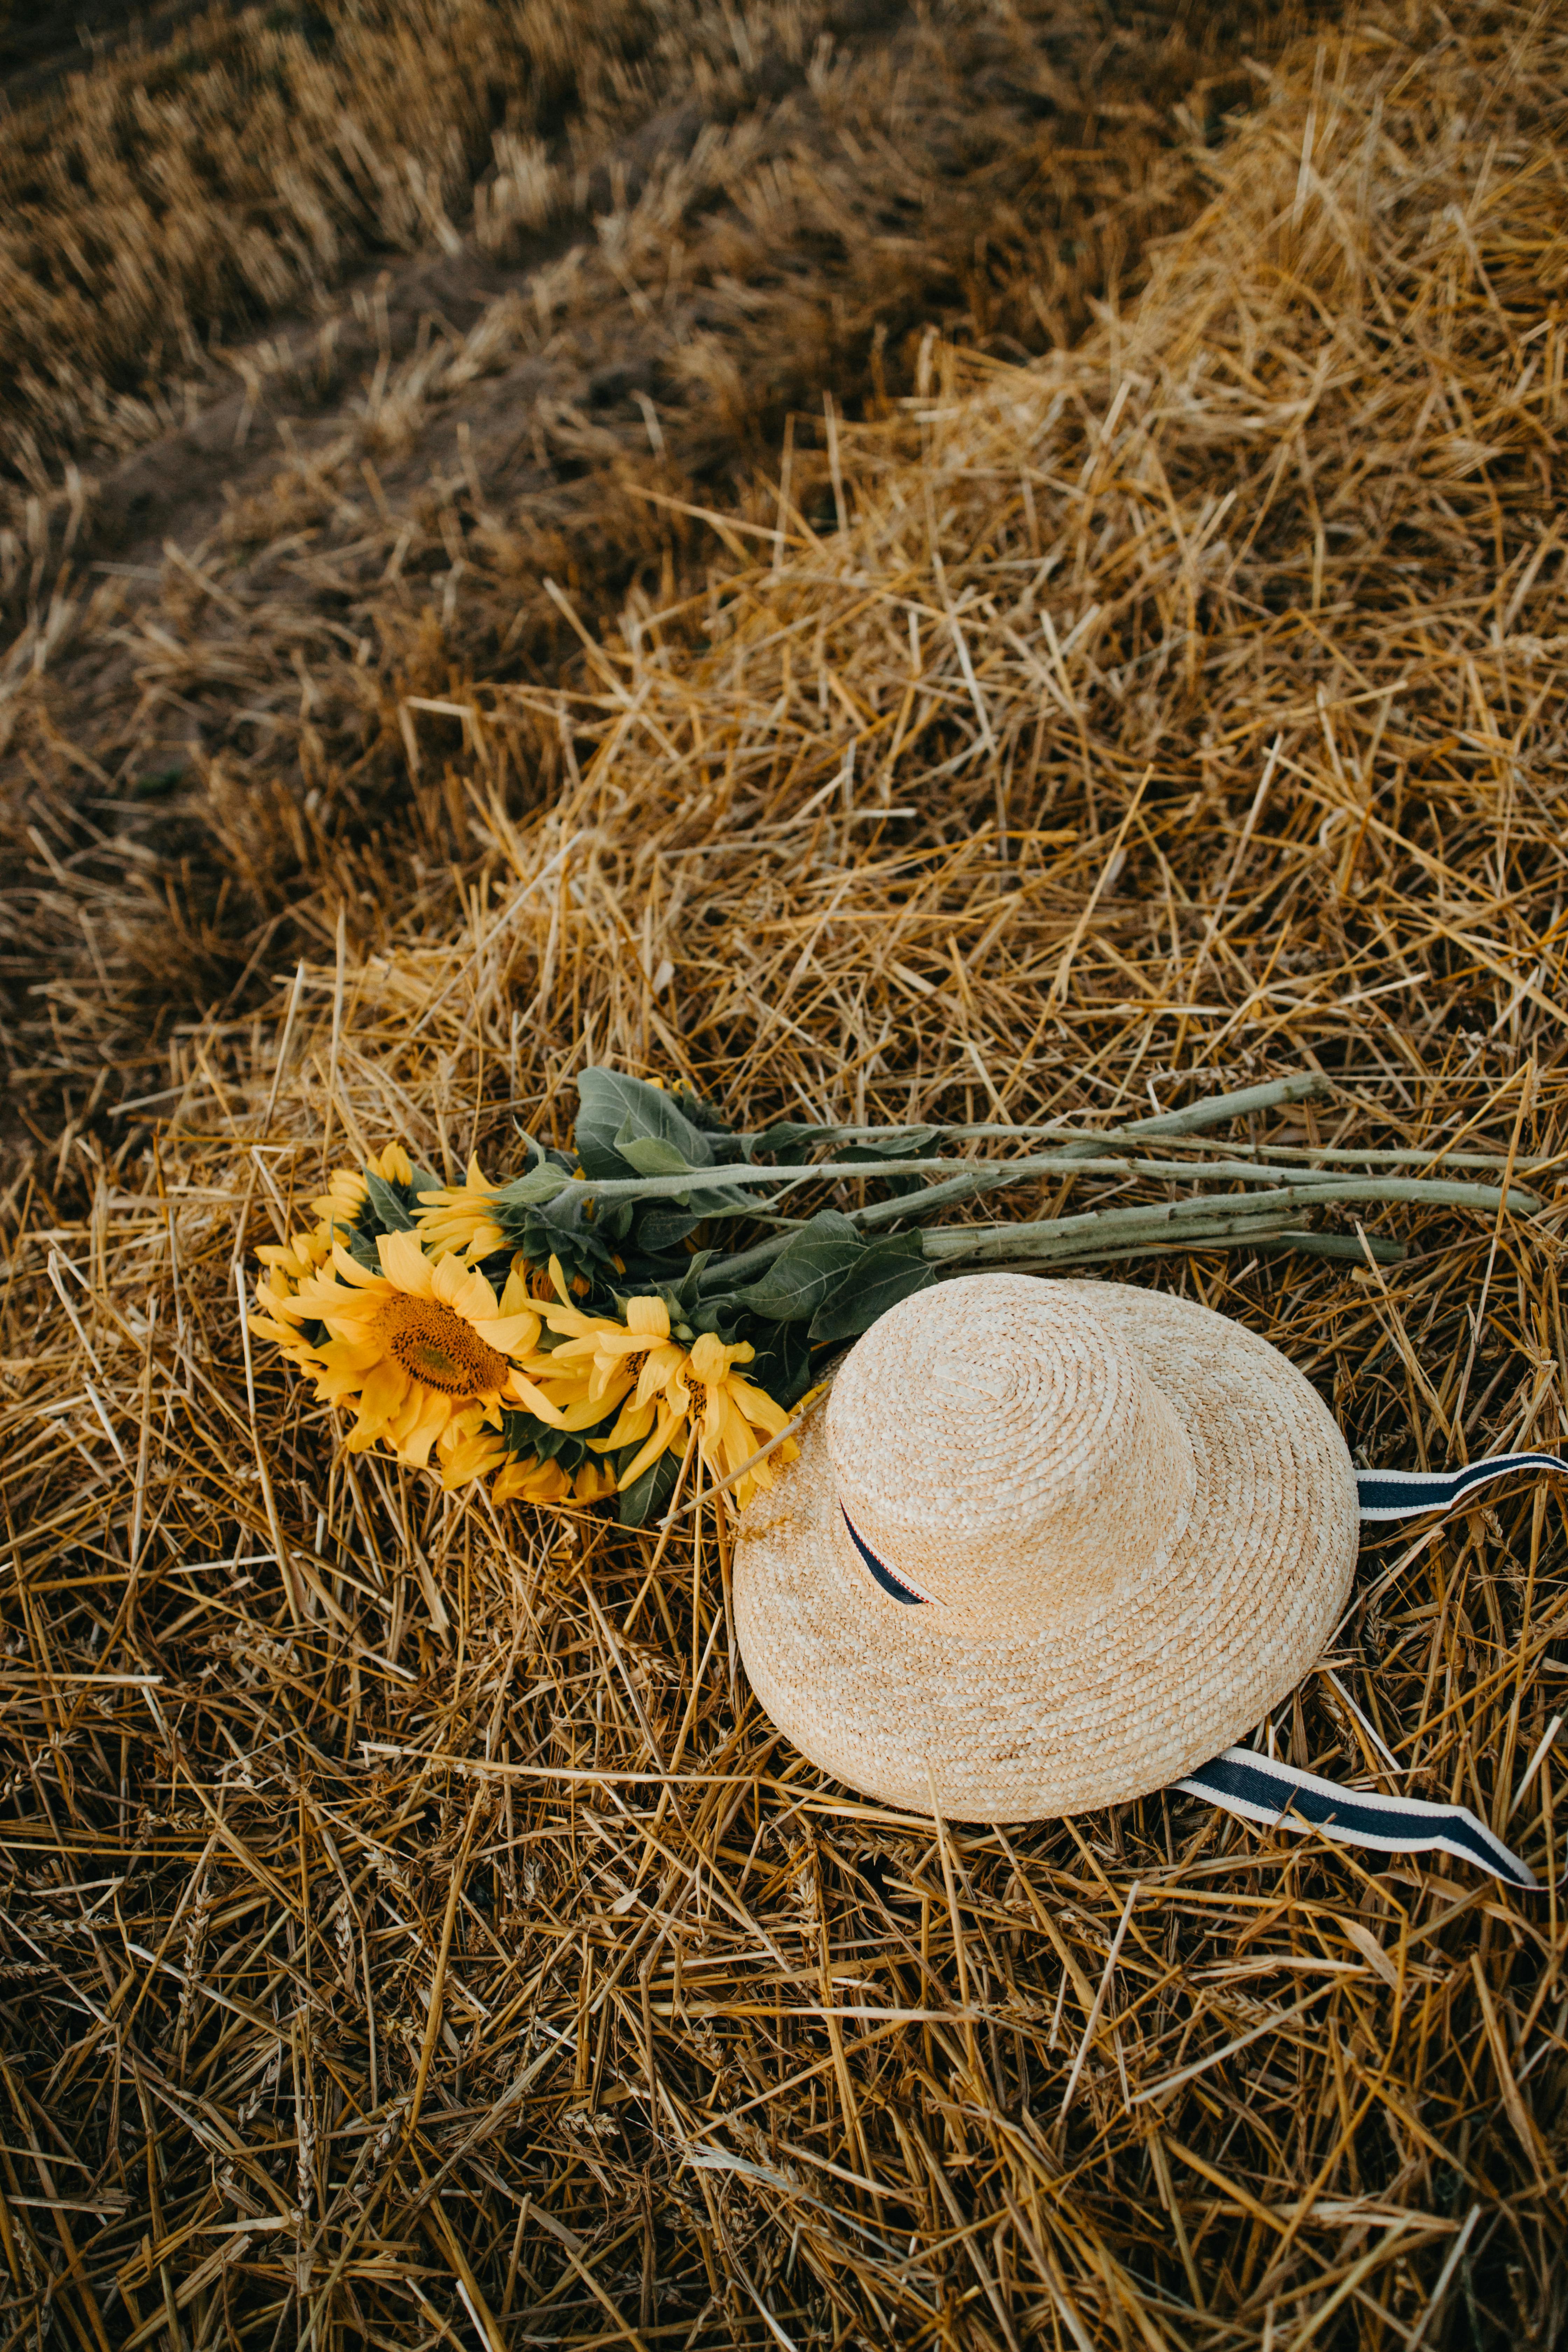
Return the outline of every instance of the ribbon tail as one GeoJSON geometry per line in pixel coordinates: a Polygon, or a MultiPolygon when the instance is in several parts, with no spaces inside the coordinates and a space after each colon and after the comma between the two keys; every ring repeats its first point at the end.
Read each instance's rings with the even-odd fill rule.
{"type": "Polygon", "coordinates": [[[1534,1471],[1568,1475],[1568,1459],[1541,1451],[1494,1455],[1450,1472],[1422,1473],[1374,1470],[1356,1471],[1359,1513],[1362,1522],[1396,1521],[1450,1510],[1472,1491],[1508,1475],[1534,1471]]]}
{"type": "Polygon", "coordinates": [[[1438,1850],[1471,1864],[1521,1889],[1535,1889],[1539,1884],[1528,1866],[1467,1808],[1348,1790],[1246,1748],[1234,1748],[1176,1783],[1176,1788],[1259,1825],[1307,1833],[1315,1832],[1337,1842],[1390,1853],[1438,1850]]]}

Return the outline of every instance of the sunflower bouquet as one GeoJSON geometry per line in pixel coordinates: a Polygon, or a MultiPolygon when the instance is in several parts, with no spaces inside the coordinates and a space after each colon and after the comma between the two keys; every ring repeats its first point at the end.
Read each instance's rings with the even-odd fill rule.
{"type": "Polygon", "coordinates": [[[318,1399],[353,1413],[350,1450],[382,1446],[453,1488],[488,1478],[495,1502],[616,1499],[622,1523],[637,1525],[666,1510],[692,1451],[741,1508],[794,1454],[790,1418],[832,1354],[902,1298],[963,1266],[1092,1265],[1159,1251],[1247,1244],[1384,1263],[1403,1254],[1387,1237],[1324,1229],[1323,1211],[1399,1200],[1528,1213],[1541,1202],[1511,1180],[1527,1163],[1450,1151],[1345,1152],[1308,1143],[1208,1142],[1206,1130],[1321,1092],[1317,1074],[1273,1081],[1114,1129],[826,1126],[783,1120],[753,1132],[732,1129],[701,1099],[605,1068],[583,1070],[571,1152],[524,1137],[522,1171],[497,1183],[471,1159],[463,1185],[444,1185],[394,1142],[358,1170],[336,1171],[311,1207],[315,1224],[257,1253],[263,1265],[251,1327],[315,1382],[318,1399]],[[1027,1222],[931,1223],[943,1210],[1004,1185],[1091,1175],[1164,1196],[1027,1222]],[[799,1192],[870,1181],[884,1197],[787,1214],[799,1192]],[[1503,1186],[1396,1169],[1438,1165],[1502,1172],[1503,1186]],[[1007,1155],[961,1158],[940,1147],[979,1140],[1013,1145],[1007,1155]]]}
{"type": "Polygon", "coordinates": [[[720,1318],[696,1298],[689,1265],[682,1281],[639,1292],[624,1259],[568,1216],[556,1234],[530,1227],[543,1265],[518,1246],[487,1204],[505,1199],[471,1162],[466,1187],[444,1189],[395,1142],[359,1171],[339,1171],[312,1207],[319,1223],[280,1245],[265,1245],[251,1328],[315,1381],[317,1399],[353,1412],[349,1450],[383,1445],[406,1465],[435,1468],[448,1489],[488,1476],[494,1501],[586,1502],[618,1495],[623,1519],[637,1524],[668,1496],[693,1433],[705,1465],[743,1501],[774,1476],[772,1453],[788,1459],[787,1410],[739,1370],[757,1359],[752,1343],[721,1337],[720,1318]]]}

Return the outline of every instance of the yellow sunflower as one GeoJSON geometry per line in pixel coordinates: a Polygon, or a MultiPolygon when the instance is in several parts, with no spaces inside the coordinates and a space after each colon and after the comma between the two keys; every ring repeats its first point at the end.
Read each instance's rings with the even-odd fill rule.
{"type": "MultiPolygon", "coordinates": [[[[765,1392],[740,1376],[732,1367],[752,1360],[756,1350],[747,1342],[726,1346],[714,1334],[700,1334],[689,1351],[643,1403],[628,1402],[605,1441],[590,1441],[597,1451],[608,1451],[643,1440],[638,1452],[619,1479],[622,1491],[628,1487],[667,1451],[684,1451],[691,1423],[699,1425],[699,1454],[717,1479],[728,1478],[768,1441],[787,1427],[789,1416],[765,1392]]],[[[791,1439],[739,1479],[732,1490],[737,1508],[743,1508],[753,1495],[773,1486],[778,1464],[794,1458],[798,1449],[791,1439]]]]}
{"type": "Polygon", "coordinates": [[[312,1355],[300,1328],[308,1318],[298,1303],[298,1287],[330,1257],[333,1244],[332,1226],[324,1220],[310,1232],[291,1234],[284,1244],[260,1245],[255,1253],[268,1271],[258,1279],[255,1295],[259,1312],[247,1318],[250,1329],[276,1344],[287,1360],[310,1368],[312,1355]]]}
{"type": "Polygon", "coordinates": [[[300,1317],[323,1324],[330,1338],[303,1360],[316,1375],[318,1397],[358,1409],[347,1444],[359,1452],[384,1439],[404,1463],[426,1467],[433,1446],[454,1480],[481,1474],[501,1457],[494,1446],[481,1443],[480,1429],[500,1430],[502,1403],[519,1403],[553,1422],[557,1410],[520,1372],[513,1359],[529,1356],[540,1336],[540,1322],[516,1276],[510,1278],[500,1301],[486,1279],[449,1257],[432,1264],[411,1230],[378,1237],[379,1274],[364,1269],[339,1244],[331,1264],[302,1281],[293,1301],[300,1317]]]}
{"type": "MultiPolygon", "coordinates": [[[[787,1425],[788,1416],[765,1392],[740,1376],[732,1367],[753,1360],[755,1350],[748,1342],[726,1346],[711,1334],[700,1335],[689,1353],[672,1336],[668,1307],[658,1297],[633,1297],[626,1302],[626,1321],[590,1315],[570,1305],[560,1263],[552,1257],[550,1269],[558,1301],[542,1303],[540,1311],[560,1345],[524,1362],[523,1372],[540,1382],[558,1406],[574,1413],[573,1427],[587,1427],[620,1402],[621,1412],[607,1434],[588,1443],[601,1455],[635,1444],[639,1450],[618,1483],[626,1489],[667,1450],[684,1448],[693,1418],[700,1423],[700,1452],[715,1476],[727,1477],[787,1425]]],[[[770,1456],[736,1482],[737,1508],[773,1482],[776,1460],[770,1456]]],[[[797,1450],[791,1440],[777,1450],[777,1462],[792,1459],[797,1450]]]]}
{"type": "MultiPolygon", "coordinates": [[[[668,1319],[661,1301],[632,1300],[633,1329],[606,1317],[592,1316],[571,1305],[566,1280],[558,1257],[551,1256],[549,1275],[557,1297],[535,1299],[538,1314],[563,1343],[522,1359],[518,1374],[544,1402],[529,1406],[552,1425],[574,1432],[592,1427],[612,1414],[637,1381],[639,1359],[661,1350],[669,1360],[660,1370],[671,1370],[683,1352],[668,1343],[668,1319]]],[[[514,1261],[514,1278],[521,1280],[521,1260],[514,1261]]]]}
{"type": "Polygon", "coordinates": [[[419,1195],[416,1221],[421,1244],[436,1257],[463,1252],[472,1265],[507,1245],[507,1235],[494,1215],[493,1200],[498,1188],[484,1175],[476,1156],[469,1157],[465,1185],[434,1190],[419,1195]]]}
{"type": "Polygon", "coordinates": [[[479,1402],[455,1412],[437,1446],[442,1486],[448,1491],[483,1477],[506,1464],[510,1457],[500,1428],[486,1418],[485,1405],[479,1402]]]}
{"type": "Polygon", "coordinates": [[[389,1183],[411,1186],[415,1169],[404,1146],[393,1141],[367,1161],[363,1168],[341,1168],[329,1174],[327,1192],[312,1201],[310,1205],[320,1217],[333,1224],[353,1226],[363,1211],[368,1198],[367,1173],[373,1173],[389,1183]]]}
{"type": "Polygon", "coordinates": [[[558,1462],[531,1456],[512,1459],[502,1467],[492,1483],[490,1493],[497,1503],[521,1499],[547,1504],[571,1498],[580,1502],[593,1502],[616,1492],[615,1477],[595,1463],[584,1462],[574,1475],[565,1472],[558,1462]]]}
{"type": "MultiPolygon", "coordinates": [[[[700,1450],[705,1463],[720,1480],[730,1477],[753,1453],[789,1426],[790,1415],[763,1391],[738,1375],[731,1367],[753,1360],[756,1349],[748,1343],[725,1347],[715,1335],[701,1334],[693,1345],[685,1378],[692,1420],[700,1415],[700,1450]]],[[[799,1448],[791,1438],[739,1480],[733,1489],[737,1509],[742,1508],[755,1493],[772,1487],[779,1466],[797,1455],[799,1448]]]]}
{"type": "Polygon", "coordinates": [[[671,1339],[668,1309],[659,1297],[634,1297],[627,1301],[627,1319],[625,1326],[609,1318],[591,1316],[570,1305],[559,1259],[550,1260],[551,1277],[561,1302],[542,1305],[542,1318],[553,1334],[563,1335],[562,1343],[549,1353],[550,1367],[571,1365],[575,1372],[586,1372],[589,1396],[605,1400],[605,1409],[631,1388],[635,1377],[638,1407],[671,1377],[684,1359],[684,1350],[671,1339]]]}
{"type": "MultiPolygon", "coordinates": [[[[741,1377],[732,1367],[752,1360],[755,1350],[746,1342],[727,1347],[712,1335],[700,1335],[689,1352],[673,1338],[667,1305],[656,1296],[628,1299],[626,1322],[586,1313],[571,1304],[560,1262],[552,1256],[549,1266],[557,1298],[540,1302],[540,1313],[559,1344],[523,1360],[519,1373],[537,1386],[562,1416],[557,1425],[581,1431],[603,1423],[620,1406],[608,1433],[587,1440],[592,1452],[603,1455],[635,1444],[638,1452],[617,1483],[626,1488],[668,1449],[683,1449],[693,1418],[699,1422],[701,1457],[717,1476],[727,1477],[787,1425],[788,1416],[761,1390],[741,1377]]],[[[736,1482],[737,1507],[773,1483],[775,1465],[771,1456],[736,1482]]],[[[510,1482],[533,1475],[521,1467],[501,1474],[510,1482]]],[[[794,1457],[792,1441],[778,1450],[780,1462],[794,1457]]],[[[509,1482],[509,1491],[523,1491],[521,1484],[509,1482]]],[[[542,1479],[549,1465],[539,1465],[537,1477],[542,1479]]]]}

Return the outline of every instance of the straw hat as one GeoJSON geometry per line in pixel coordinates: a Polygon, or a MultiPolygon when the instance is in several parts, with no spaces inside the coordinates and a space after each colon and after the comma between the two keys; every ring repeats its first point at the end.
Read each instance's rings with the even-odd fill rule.
{"type": "Polygon", "coordinates": [[[799,1455],[741,1518],[733,1557],[736,1627],[751,1683],[772,1720],[820,1768],[892,1806],[964,1820],[1036,1820],[1131,1799],[1180,1779],[1255,1727],[1316,1662],[1348,1595],[1357,1549],[1357,1486],[1343,1438],[1313,1388],[1273,1347],[1225,1317],[1178,1297],[1109,1284],[994,1274],[951,1281],[910,1297],[885,1314],[843,1360],[826,1407],[802,1429],[799,1455]]]}

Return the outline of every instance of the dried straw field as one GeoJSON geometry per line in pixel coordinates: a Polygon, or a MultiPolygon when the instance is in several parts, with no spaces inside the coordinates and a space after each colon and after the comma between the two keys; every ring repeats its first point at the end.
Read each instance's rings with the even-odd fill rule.
{"type": "MultiPolygon", "coordinates": [[[[565,1139],[584,1062],[689,1082],[736,1118],[1106,1122],[1301,1069],[1327,1089],[1234,1142],[1502,1157],[1545,1203],[1528,1217],[1395,1203],[1320,1218],[1343,1255],[1193,1250],[1105,1269],[1207,1301],[1271,1338],[1319,1384],[1363,1462],[1436,1465],[1564,1435],[1559,1265],[1568,1122],[1562,436],[1568,420],[1568,23],[1560,8],[1386,4],[1293,44],[1210,150],[1136,114],[1031,168],[898,143],[949,244],[889,229],[889,110],[986,70],[942,18],[888,21],[680,162],[761,142],[702,185],[658,162],[595,242],[541,257],[497,173],[459,238],[472,316],[404,331],[365,297],[369,388],[333,407],[334,347],[279,328],[229,410],[193,362],[187,424],[115,406],[126,342],[36,410],[66,422],[10,526],[19,631],[7,676],[14,1159],[5,1334],[1,2344],[763,2347],[1552,2347],[1567,2335],[1568,1937],[1563,1919],[1568,1598],[1562,1490],[1539,1482],[1409,1539],[1373,1540],[1332,1651],[1268,1728],[1281,1756],[1344,1781],[1469,1803],[1529,1861],[1542,1890],[1249,1829],[1179,1793],[1042,1825],[937,1826],[881,1811],[810,1769],[753,1704],[731,1637],[726,1510],[709,1498],[659,1536],[586,1508],[501,1507],[361,1454],[240,1325],[249,1250],[285,1233],[328,1170],[398,1136],[436,1168],[520,1163],[519,1130],[565,1139]],[[190,537],[161,558],[121,494],[155,457],[191,472],[190,537]],[[231,476],[290,398],[294,445],[223,499],[198,446],[231,476]],[[648,373],[586,400],[628,313],[648,373]],[[1070,289],[1041,273],[1069,215],[1087,223],[1070,289]],[[1004,255],[973,257],[974,208],[1012,206],[1004,255]]],[[[1045,73],[1100,71],[1025,11],[963,24],[1045,73]]],[[[721,17],[731,60],[795,37],[783,12],[721,17]]],[[[1084,1177],[1005,1197],[1037,1220],[1103,1200],[1084,1177]]],[[[1180,56],[1189,94],[1229,62],[1180,56]]],[[[240,266],[191,250],[192,286],[240,266]]]]}
{"type": "MultiPolygon", "coordinates": [[[[634,585],[662,604],[702,575],[714,542],[682,507],[732,502],[776,468],[794,411],[803,450],[826,437],[825,397],[850,417],[912,391],[928,329],[1018,360],[1077,334],[1091,300],[1132,275],[1150,236],[1193,216],[1203,196],[1201,143],[1256,84],[1242,58],[1300,20],[1259,5],[1083,11],[1037,0],[1004,16],[956,0],[920,14],[896,1],[729,7],[344,0],[331,14],[216,14],[187,29],[177,76],[118,59],[21,114],[0,152],[0,406],[10,465],[0,483],[0,594],[16,626],[0,667],[0,750],[17,782],[0,817],[0,866],[17,895],[0,978],[16,986],[5,1119],[47,1152],[116,1097],[153,1088],[170,1026],[206,1008],[255,1003],[257,976],[331,946],[346,905],[352,946],[383,945],[394,909],[449,929],[479,863],[465,809],[411,785],[401,736],[408,697],[442,697],[455,677],[560,680],[578,642],[542,583],[563,583],[591,629],[611,627],[634,585]]],[[[522,787],[527,804],[555,791],[553,725],[522,787]]]]}

